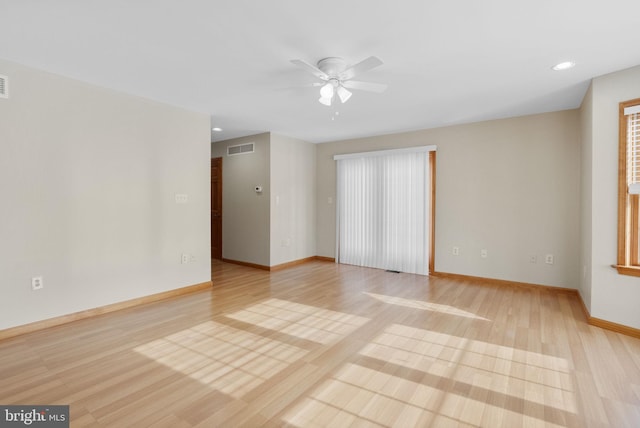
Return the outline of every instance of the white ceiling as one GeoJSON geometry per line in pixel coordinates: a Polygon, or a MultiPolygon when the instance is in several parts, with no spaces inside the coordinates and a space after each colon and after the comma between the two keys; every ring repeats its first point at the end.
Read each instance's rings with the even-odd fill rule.
{"type": "Polygon", "coordinates": [[[270,131],[315,143],[574,108],[580,105],[590,78],[640,64],[640,0],[377,0],[326,0],[319,2],[299,0],[29,0],[0,0],[0,58],[31,66],[117,90],[210,114],[213,126],[223,127],[223,132],[213,134],[214,141],[270,131]],[[318,88],[305,87],[316,78],[290,63],[291,59],[302,59],[313,64],[323,57],[340,56],[352,64],[372,55],[378,56],[385,64],[359,76],[358,80],[386,83],[389,89],[382,94],[357,91],[348,103],[327,108],[318,102],[318,88]],[[575,61],[578,66],[566,72],[553,72],[550,66],[565,60],[575,61]]]}

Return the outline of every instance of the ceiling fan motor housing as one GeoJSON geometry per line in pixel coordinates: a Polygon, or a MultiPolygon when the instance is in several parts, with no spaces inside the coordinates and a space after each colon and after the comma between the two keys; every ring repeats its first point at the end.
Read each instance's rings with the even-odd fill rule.
{"type": "Polygon", "coordinates": [[[346,70],[347,66],[346,62],[342,58],[336,57],[330,57],[319,60],[317,64],[319,69],[325,73],[329,76],[333,78],[337,77],[338,75],[346,70]]]}

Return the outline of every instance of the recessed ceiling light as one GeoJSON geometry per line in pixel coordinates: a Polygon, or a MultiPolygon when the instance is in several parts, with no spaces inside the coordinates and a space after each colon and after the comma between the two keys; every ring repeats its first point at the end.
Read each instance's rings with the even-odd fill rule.
{"type": "Polygon", "coordinates": [[[552,67],[553,70],[556,71],[561,71],[569,69],[574,67],[575,65],[575,63],[571,61],[565,61],[567,62],[563,62],[559,63],[552,67]]]}
{"type": "Polygon", "coordinates": [[[218,127],[214,127],[213,129],[212,127],[212,131],[217,132],[221,132],[222,130],[222,129],[218,127]]]}

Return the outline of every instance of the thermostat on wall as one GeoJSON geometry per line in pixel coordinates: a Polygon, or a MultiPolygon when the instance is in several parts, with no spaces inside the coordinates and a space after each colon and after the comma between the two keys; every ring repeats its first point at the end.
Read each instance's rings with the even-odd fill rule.
{"type": "Polygon", "coordinates": [[[258,185],[259,186],[255,186],[255,192],[258,193],[262,193],[263,189],[262,186],[258,185]]]}

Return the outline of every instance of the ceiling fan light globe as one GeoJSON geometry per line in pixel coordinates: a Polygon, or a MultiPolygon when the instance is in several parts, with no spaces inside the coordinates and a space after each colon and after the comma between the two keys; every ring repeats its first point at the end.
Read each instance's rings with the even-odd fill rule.
{"type": "Polygon", "coordinates": [[[334,87],[332,83],[326,83],[320,90],[320,94],[322,98],[327,98],[329,99],[333,97],[334,93],[334,87]]]}
{"type": "Polygon", "coordinates": [[[348,90],[341,86],[337,88],[337,93],[342,103],[346,103],[350,98],[352,96],[352,92],[348,91],[348,90]]]}
{"type": "Polygon", "coordinates": [[[320,103],[326,106],[331,106],[331,104],[332,98],[322,97],[320,97],[319,100],[320,103]]]}

